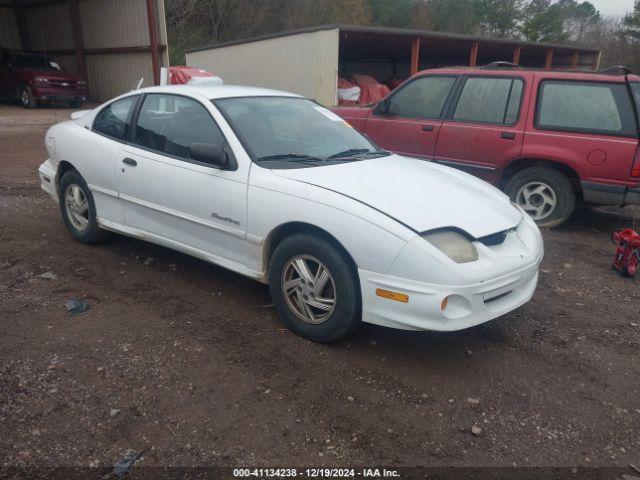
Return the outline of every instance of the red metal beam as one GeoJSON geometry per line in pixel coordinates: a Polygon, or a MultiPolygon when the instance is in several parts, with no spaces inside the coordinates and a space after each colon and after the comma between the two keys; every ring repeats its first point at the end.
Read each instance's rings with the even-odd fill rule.
{"type": "Polygon", "coordinates": [[[545,69],[551,69],[553,61],[554,48],[549,48],[547,51],[545,61],[545,69]]]}
{"type": "Polygon", "coordinates": [[[511,62],[519,66],[520,62],[521,50],[521,46],[516,46],[514,50],[513,58],[513,62],[511,62]]]}
{"type": "Polygon", "coordinates": [[[470,53],[469,67],[475,67],[477,66],[478,46],[478,42],[477,42],[472,45],[470,53]]]}
{"type": "Polygon", "coordinates": [[[155,0],[146,0],[147,13],[148,19],[148,24],[150,40],[153,74],[154,84],[159,86],[160,80],[160,70],[158,50],[158,41],[155,10],[155,0]]]}
{"type": "Polygon", "coordinates": [[[576,69],[578,68],[579,56],[579,50],[578,52],[577,50],[573,52],[571,60],[571,69],[576,69]]]}
{"type": "Polygon", "coordinates": [[[88,80],[88,74],[85,56],[84,43],[78,0],[68,0],[71,22],[75,56],[78,75],[86,81],[88,80]]]}
{"type": "MultiPolygon", "coordinates": [[[[130,53],[144,53],[151,52],[151,46],[132,46],[130,47],[122,47],[100,48],[86,48],[82,50],[85,55],[92,54],[107,54],[130,53]]],[[[74,55],[76,50],[70,49],[54,49],[52,50],[47,50],[47,55],[74,55]]],[[[162,52],[167,49],[167,45],[162,44],[158,46],[158,52],[162,52]]],[[[44,53],[40,50],[34,49],[30,52],[39,53],[44,53]]]]}
{"type": "Polygon", "coordinates": [[[411,50],[411,62],[410,75],[414,75],[418,70],[419,66],[420,46],[421,42],[419,37],[415,37],[412,41],[411,50]]]}

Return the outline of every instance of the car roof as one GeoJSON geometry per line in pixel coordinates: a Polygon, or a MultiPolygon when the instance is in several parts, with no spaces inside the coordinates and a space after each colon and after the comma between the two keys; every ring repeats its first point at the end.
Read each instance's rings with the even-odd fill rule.
{"type": "Polygon", "coordinates": [[[149,87],[138,90],[136,93],[154,93],[193,94],[211,99],[215,99],[245,97],[268,96],[302,97],[296,94],[288,92],[257,87],[242,86],[234,85],[173,85],[149,87]]]}
{"type": "MultiPolygon", "coordinates": [[[[621,75],[593,72],[552,70],[538,69],[512,68],[489,68],[467,67],[450,67],[448,68],[443,68],[424,70],[417,73],[416,76],[435,74],[453,74],[458,75],[470,74],[488,76],[501,76],[510,77],[517,76],[525,78],[530,78],[534,76],[541,78],[546,78],[562,80],[577,80],[621,83],[625,83],[625,75],[621,75]]],[[[629,74],[630,80],[634,80],[638,77],[629,74]]]]}

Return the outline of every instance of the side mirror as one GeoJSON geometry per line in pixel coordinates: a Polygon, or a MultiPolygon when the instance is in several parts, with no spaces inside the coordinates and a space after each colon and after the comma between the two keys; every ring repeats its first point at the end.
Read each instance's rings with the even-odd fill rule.
{"type": "Polygon", "coordinates": [[[206,143],[192,143],[189,148],[189,157],[195,161],[207,164],[222,170],[226,170],[230,169],[230,164],[229,157],[223,148],[217,145],[206,143]]]}
{"type": "Polygon", "coordinates": [[[386,98],[379,101],[375,108],[375,112],[381,114],[385,115],[388,114],[390,101],[389,97],[386,98]]]}

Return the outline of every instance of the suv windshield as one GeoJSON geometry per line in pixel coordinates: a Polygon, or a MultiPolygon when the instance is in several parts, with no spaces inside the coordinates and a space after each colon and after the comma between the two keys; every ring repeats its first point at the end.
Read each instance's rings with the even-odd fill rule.
{"type": "Polygon", "coordinates": [[[334,113],[308,99],[292,97],[243,97],[214,100],[214,104],[219,108],[238,136],[254,161],[261,163],[269,162],[269,168],[301,166],[306,165],[313,166],[390,155],[387,151],[381,150],[334,113]]]}
{"type": "Polygon", "coordinates": [[[13,65],[18,68],[22,68],[45,71],[56,71],[61,69],[56,62],[52,61],[41,55],[27,54],[14,54],[13,59],[13,65]]]}

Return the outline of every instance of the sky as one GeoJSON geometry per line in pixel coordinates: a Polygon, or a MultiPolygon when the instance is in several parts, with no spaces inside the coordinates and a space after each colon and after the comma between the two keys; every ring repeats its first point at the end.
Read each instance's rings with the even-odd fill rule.
{"type": "Polygon", "coordinates": [[[591,0],[591,3],[600,11],[601,15],[606,15],[621,16],[633,9],[634,0],[591,0]]]}

